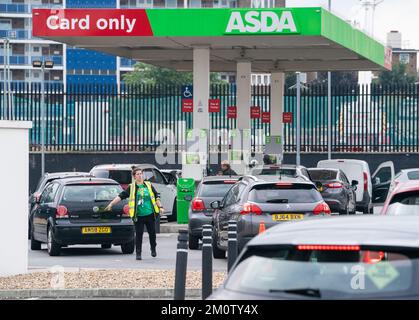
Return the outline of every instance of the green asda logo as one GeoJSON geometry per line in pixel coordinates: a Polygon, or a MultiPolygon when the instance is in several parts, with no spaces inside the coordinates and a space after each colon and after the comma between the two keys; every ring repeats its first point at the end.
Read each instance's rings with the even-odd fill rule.
{"type": "Polygon", "coordinates": [[[244,15],[242,11],[233,11],[230,16],[228,24],[225,32],[226,34],[231,33],[237,34],[246,33],[299,33],[296,26],[293,15],[291,11],[248,11],[244,15]]]}

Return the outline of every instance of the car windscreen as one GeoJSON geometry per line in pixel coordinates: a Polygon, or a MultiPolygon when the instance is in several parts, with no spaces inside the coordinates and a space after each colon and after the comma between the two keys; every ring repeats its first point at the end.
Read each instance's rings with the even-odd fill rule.
{"type": "Polygon", "coordinates": [[[391,215],[419,215],[419,190],[417,191],[405,192],[394,195],[389,204],[386,214],[391,215]]]}
{"type": "Polygon", "coordinates": [[[235,183],[234,181],[226,183],[223,182],[225,181],[211,181],[213,182],[209,182],[203,183],[199,191],[199,196],[202,197],[217,197],[222,198],[230,189],[234,184],[235,183]]]}
{"type": "Polygon", "coordinates": [[[413,294],[419,294],[419,288],[414,282],[419,256],[419,250],[382,249],[356,249],[352,251],[346,249],[340,250],[300,250],[296,248],[272,247],[249,247],[228,279],[225,286],[228,289],[245,293],[286,296],[297,298],[302,295],[320,297],[325,299],[344,298],[362,298],[401,297],[413,294]]]}
{"type": "Polygon", "coordinates": [[[337,171],[331,170],[309,170],[310,175],[313,181],[323,181],[336,180],[337,178],[337,171]]]}
{"type": "Polygon", "coordinates": [[[95,169],[93,170],[92,171],[92,175],[99,178],[108,178],[116,181],[121,184],[130,184],[132,181],[132,171],[130,170],[115,170],[99,169],[95,169]]]}
{"type": "Polygon", "coordinates": [[[68,185],[64,187],[63,193],[62,197],[61,202],[91,202],[112,201],[122,190],[120,185],[89,184],[83,184],[81,185],[68,185]]]}
{"type": "Polygon", "coordinates": [[[286,203],[315,203],[321,201],[322,197],[320,193],[316,190],[314,186],[310,185],[297,185],[285,186],[274,184],[265,184],[263,185],[257,185],[250,191],[248,199],[250,201],[258,203],[279,203],[277,202],[286,203]]]}
{"type": "Polygon", "coordinates": [[[419,180],[419,170],[417,171],[411,171],[407,173],[408,179],[411,180],[419,180]]]}
{"type": "Polygon", "coordinates": [[[296,175],[296,169],[275,168],[274,168],[266,168],[262,169],[253,169],[252,171],[252,175],[269,175],[282,176],[295,177],[296,175]]]}

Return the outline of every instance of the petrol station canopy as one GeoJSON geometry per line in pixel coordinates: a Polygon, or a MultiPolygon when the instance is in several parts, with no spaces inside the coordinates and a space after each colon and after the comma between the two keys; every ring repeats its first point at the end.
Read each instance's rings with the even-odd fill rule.
{"type": "Polygon", "coordinates": [[[236,71],[237,61],[247,60],[252,62],[252,72],[295,71],[378,70],[391,68],[391,50],[361,31],[354,28],[348,23],[320,7],[313,8],[225,9],[42,9],[33,9],[33,35],[39,37],[67,44],[71,46],[85,48],[128,58],[159,66],[182,70],[193,70],[193,48],[210,47],[210,71],[229,72],[236,71]]]}

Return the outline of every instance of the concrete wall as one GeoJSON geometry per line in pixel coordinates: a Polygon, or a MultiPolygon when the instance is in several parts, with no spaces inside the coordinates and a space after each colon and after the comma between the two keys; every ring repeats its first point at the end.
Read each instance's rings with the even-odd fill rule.
{"type": "MultiPolygon", "coordinates": [[[[181,168],[180,161],[176,161],[177,165],[157,165],[154,153],[102,153],[98,154],[90,153],[46,153],[46,172],[69,171],[89,171],[94,166],[99,164],[114,163],[148,163],[155,164],[161,168],[181,168]]],[[[419,154],[378,154],[374,153],[366,154],[357,153],[351,154],[346,153],[342,154],[333,154],[334,159],[342,158],[366,160],[370,165],[371,171],[374,171],[380,163],[390,160],[394,162],[396,172],[401,169],[419,167],[419,154]]],[[[30,180],[30,190],[34,191],[40,175],[41,166],[39,153],[32,153],[29,158],[30,180]]],[[[327,154],[316,153],[312,154],[307,154],[303,153],[301,157],[302,165],[309,167],[315,167],[318,161],[327,159],[327,154]]],[[[285,154],[284,159],[284,163],[295,163],[295,154],[285,154]]],[[[218,159],[218,163],[222,160],[228,157],[224,154],[222,155],[212,155],[212,158],[218,159]]],[[[212,165],[211,168],[215,171],[219,169],[218,165],[212,165]]],[[[171,155],[175,158],[181,154],[171,155]]]]}
{"type": "Polygon", "coordinates": [[[2,182],[0,185],[0,276],[5,276],[26,273],[28,265],[28,242],[27,238],[28,222],[28,200],[29,148],[29,129],[31,126],[31,122],[4,121],[0,121],[0,148],[2,152],[0,159],[0,175],[2,182]]]}

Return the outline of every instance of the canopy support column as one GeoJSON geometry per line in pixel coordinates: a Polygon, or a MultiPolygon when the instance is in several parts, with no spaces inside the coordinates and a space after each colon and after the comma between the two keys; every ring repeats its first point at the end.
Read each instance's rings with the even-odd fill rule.
{"type": "Polygon", "coordinates": [[[277,154],[278,160],[282,162],[283,156],[283,137],[284,139],[283,130],[283,119],[284,97],[284,92],[285,76],[284,72],[276,71],[271,71],[271,91],[270,108],[271,116],[270,137],[280,137],[280,154],[277,154]]]}

